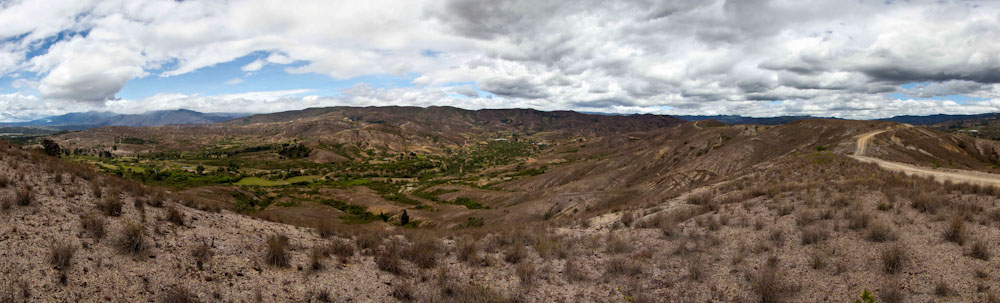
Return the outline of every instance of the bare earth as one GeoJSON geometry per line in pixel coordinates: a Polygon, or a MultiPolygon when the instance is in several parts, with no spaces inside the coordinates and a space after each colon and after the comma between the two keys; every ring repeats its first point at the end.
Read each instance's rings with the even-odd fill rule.
{"type": "Polygon", "coordinates": [[[868,145],[873,137],[889,130],[881,130],[863,134],[857,137],[856,149],[854,155],[848,156],[859,161],[869,163],[874,163],[887,170],[903,172],[908,175],[914,175],[924,177],[930,176],[939,181],[949,180],[953,182],[986,185],[1000,185],[1000,175],[992,174],[981,172],[953,169],[937,169],[890,161],[867,156],[863,155],[867,150],[868,145]]]}

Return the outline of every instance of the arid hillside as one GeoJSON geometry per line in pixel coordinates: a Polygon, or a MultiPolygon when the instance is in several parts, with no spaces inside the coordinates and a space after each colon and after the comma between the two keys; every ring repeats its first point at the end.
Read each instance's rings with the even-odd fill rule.
{"type": "MultiPolygon", "coordinates": [[[[1000,190],[994,187],[917,177],[859,161],[861,156],[951,173],[974,170],[986,178],[995,167],[994,141],[977,140],[892,122],[805,120],[776,126],[738,125],[736,127],[709,120],[670,125],[662,117],[622,117],[597,121],[587,128],[545,126],[536,132],[508,127],[502,137],[480,137],[477,141],[437,145],[436,151],[399,145],[394,147],[343,148],[351,145],[248,145],[243,129],[303,125],[304,121],[339,111],[297,113],[191,128],[229,139],[230,149],[172,146],[193,145],[173,138],[192,138],[185,127],[110,128],[54,136],[64,149],[49,156],[32,147],[0,146],[0,302],[90,301],[112,302],[852,302],[867,290],[878,302],[1000,302],[995,239],[1000,237],[1000,190]],[[157,151],[109,152],[98,157],[66,151],[76,139],[117,135],[124,145],[149,146],[157,151]],[[122,134],[155,134],[154,142],[122,139],[122,134]],[[325,149],[339,157],[316,158],[325,149]]],[[[288,130],[298,142],[320,142],[299,129],[288,130]]],[[[404,117],[396,107],[369,116],[404,117]]],[[[444,119],[431,110],[406,119],[444,119]]],[[[519,120],[525,129],[538,129],[529,118],[519,120]]]]}

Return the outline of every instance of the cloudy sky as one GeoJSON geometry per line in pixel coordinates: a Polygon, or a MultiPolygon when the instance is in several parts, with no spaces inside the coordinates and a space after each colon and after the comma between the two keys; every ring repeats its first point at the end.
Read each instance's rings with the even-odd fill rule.
{"type": "Polygon", "coordinates": [[[18,121],[75,111],[103,110],[129,113],[182,108],[208,112],[269,112],[322,106],[445,105],[466,108],[526,108],[623,113],[779,115],[810,115],[855,118],[876,118],[907,114],[1000,112],[1000,3],[991,1],[751,1],[699,1],[509,0],[487,1],[449,0],[348,1],[336,0],[163,1],[141,0],[0,0],[0,121],[18,121]]]}

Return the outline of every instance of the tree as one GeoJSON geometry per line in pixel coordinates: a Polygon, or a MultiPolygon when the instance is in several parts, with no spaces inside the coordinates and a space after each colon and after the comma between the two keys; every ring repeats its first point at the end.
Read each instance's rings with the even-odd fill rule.
{"type": "Polygon", "coordinates": [[[45,153],[50,156],[57,156],[61,153],[61,149],[59,145],[52,140],[50,139],[43,139],[41,143],[43,147],[44,153],[45,153]]]}
{"type": "Polygon", "coordinates": [[[407,225],[410,221],[410,217],[408,215],[406,210],[403,210],[403,212],[400,218],[400,225],[403,226],[407,225]]]}
{"type": "Polygon", "coordinates": [[[196,168],[197,173],[199,174],[203,174],[204,170],[205,172],[205,167],[201,165],[198,165],[196,168]]]}

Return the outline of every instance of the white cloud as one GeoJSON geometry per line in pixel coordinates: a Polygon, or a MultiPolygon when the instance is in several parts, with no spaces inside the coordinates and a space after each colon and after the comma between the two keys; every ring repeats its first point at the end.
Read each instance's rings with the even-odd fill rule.
{"type": "MultiPolygon", "coordinates": [[[[1000,92],[1000,2],[763,1],[602,1],[510,0],[487,3],[469,0],[378,0],[359,2],[308,0],[291,2],[270,0],[196,1],[88,1],[24,0],[0,4],[0,44],[0,75],[26,71],[39,75],[38,90],[42,103],[52,100],[94,101],[77,106],[83,108],[113,98],[128,81],[151,73],[168,78],[251,55],[261,58],[241,67],[244,72],[257,72],[266,64],[297,64],[286,68],[288,73],[317,73],[341,80],[364,75],[418,75],[412,82],[421,88],[377,89],[354,87],[350,98],[286,97],[279,102],[162,93],[155,100],[177,102],[203,108],[216,108],[208,103],[263,102],[260,108],[292,109],[306,102],[368,105],[389,104],[479,106],[650,112],[670,108],[675,112],[779,115],[801,113],[861,118],[922,111],[964,112],[996,110],[990,102],[949,103],[924,99],[951,93],[996,100],[1000,92]],[[452,83],[469,83],[498,97],[481,99],[473,87],[453,88],[452,83]],[[28,59],[26,55],[46,42],[56,41],[43,55],[28,59]],[[900,90],[901,83],[930,82],[915,89],[900,90]],[[905,93],[916,100],[894,101],[888,94],[905,93]],[[779,106],[767,105],[776,100],[785,100],[779,106]]],[[[118,108],[150,108],[124,99],[118,108]]],[[[239,83],[238,75],[229,75],[217,81],[232,77],[226,84],[239,83]]]]}
{"type": "Polygon", "coordinates": [[[226,81],[225,84],[230,85],[235,85],[244,82],[244,79],[240,78],[236,77],[238,78],[233,78],[229,80],[226,81]]]}
{"type": "Polygon", "coordinates": [[[249,72],[256,71],[260,70],[264,65],[265,61],[258,59],[242,67],[241,70],[249,72]]]}

